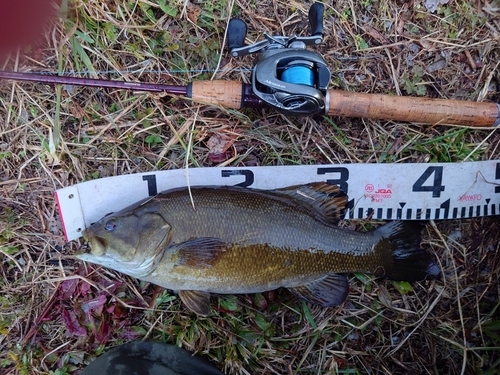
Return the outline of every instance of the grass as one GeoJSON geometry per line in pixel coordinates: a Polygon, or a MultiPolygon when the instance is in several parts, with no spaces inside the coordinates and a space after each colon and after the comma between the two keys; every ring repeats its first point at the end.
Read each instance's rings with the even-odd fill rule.
{"type": "MultiPolygon", "coordinates": [[[[379,121],[321,117],[290,119],[270,110],[227,110],[210,108],[159,95],[113,90],[0,81],[0,257],[2,264],[0,280],[0,374],[72,374],[108,348],[137,338],[173,343],[203,355],[228,374],[500,374],[500,316],[499,297],[500,242],[498,217],[427,223],[422,245],[434,254],[444,272],[441,280],[419,283],[397,283],[358,274],[350,276],[350,296],[340,308],[319,308],[301,302],[284,289],[255,295],[213,297],[211,316],[202,319],[188,312],[174,293],[102,268],[82,264],[71,255],[81,244],[77,241],[65,243],[53,195],[55,189],[96,178],[129,173],[203,166],[277,165],[347,163],[446,162],[500,159],[500,135],[497,131],[379,121]],[[215,140],[232,142],[223,156],[212,154],[215,140]]],[[[63,4],[67,9],[37,44],[11,57],[5,68],[25,70],[49,70],[86,76],[178,84],[203,79],[249,80],[249,73],[239,69],[252,66],[253,56],[233,60],[222,46],[228,16],[239,16],[249,24],[248,41],[260,40],[263,30],[275,34],[305,33],[308,3],[255,1],[190,2],[163,0],[157,2],[78,0],[63,4]]],[[[419,0],[409,4],[388,0],[355,2],[342,0],[326,7],[324,43],[316,48],[332,69],[332,88],[354,91],[500,102],[499,44],[499,9],[489,2],[452,1],[430,14],[419,0]]],[[[376,222],[351,223],[353,227],[372,227],[376,222]]]]}

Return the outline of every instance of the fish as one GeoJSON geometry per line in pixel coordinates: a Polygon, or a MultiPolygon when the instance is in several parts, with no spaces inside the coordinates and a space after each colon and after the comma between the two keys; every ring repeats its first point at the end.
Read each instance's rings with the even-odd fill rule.
{"type": "Polygon", "coordinates": [[[417,281],[438,277],[439,269],[429,253],[421,247],[421,223],[409,221],[391,221],[369,232],[354,231],[338,226],[346,211],[348,196],[337,186],[322,181],[271,190],[263,190],[232,186],[196,186],[169,190],[135,204],[116,213],[109,214],[84,230],[83,235],[91,251],[75,254],[79,259],[100,265],[177,292],[183,303],[198,315],[207,316],[210,312],[210,294],[250,294],[285,288],[303,300],[321,306],[340,306],[347,299],[349,288],[347,274],[360,272],[399,281],[417,281]]]}

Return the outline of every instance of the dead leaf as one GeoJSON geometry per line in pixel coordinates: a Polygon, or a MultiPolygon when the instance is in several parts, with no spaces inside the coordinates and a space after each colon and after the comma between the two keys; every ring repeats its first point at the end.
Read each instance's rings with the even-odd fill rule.
{"type": "Polygon", "coordinates": [[[401,10],[399,21],[396,26],[396,30],[397,34],[402,35],[404,34],[404,27],[406,23],[408,17],[407,10],[408,12],[409,3],[407,2],[405,2],[401,10]]]}
{"type": "Polygon", "coordinates": [[[69,110],[73,116],[74,117],[77,119],[81,119],[85,117],[86,113],[85,111],[76,101],[72,101],[71,105],[69,106],[69,110]]]}
{"type": "Polygon", "coordinates": [[[433,13],[435,12],[440,4],[446,4],[450,1],[448,0],[425,0],[424,5],[428,11],[429,11],[433,13]]]}
{"type": "Polygon", "coordinates": [[[390,44],[390,41],[379,31],[373,27],[369,25],[365,25],[360,27],[381,45],[385,45],[390,44]]]}
{"type": "Polygon", "coordinates": [[[212,163],[217,164],[221,163],[227,160],[231,157],[231,153],[226,151],[227,152],[219,153],[212,153],[208,154],[208,158],[212,163]]]}
{"type": "Polygon", "coordinates": [[[209,139],[206,144],[210,151],[209,150],[208,158],[214,163],[220,163],[226,160],[231,157],[232,153],[227,150],[234,144],[234,143],[238,135],[233,133],[214,133],[209,139]]]}
{"type": "Polygon", "coordinates": [[[416,43],[420,45],[420,46],[426,50],[432,51],[435,50],[435,44],[431,42],[424,39],[419,39],[421,40],[415,40],[416,43]]]}
{"type": "Polygon", "coordinates": [[[236,135],[232,136],[231,134],[227,133],[226,134],[214,133],[207,142],[207,146],[210,150],[209,154],[220,154],[226,152],[234,143],[236,139],[236,135]]]}
{"type": "Polygon", "coordinates": [[[187,7],[187,15],[190,21],[191,21],[195,24],[197,24],[198,23],[198,19],[201,13],[202,9],[199,7],[193,4],[189,3],[187,7]]]}
{"type": "Polygon", "coordinates": [[[446,61],[445,59],[441,59],[429,64],[426,68],[427,72],[429,73],[433,73],[446,67],[446,61]]]}

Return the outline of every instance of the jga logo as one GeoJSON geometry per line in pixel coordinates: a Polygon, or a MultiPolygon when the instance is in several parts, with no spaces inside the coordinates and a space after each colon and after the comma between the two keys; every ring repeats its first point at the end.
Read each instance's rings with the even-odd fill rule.
{"type": "Polygon", "coordinates": [[[366,185],[365,186],[365,196],[366,198],[370,198],[373,202],[380,202],[384,199],[388,199],[392,197],[392,184],[388,184],[385,188],[383,188],[379,186],[377,188],[372,184],[368,184],[366,185]]]}

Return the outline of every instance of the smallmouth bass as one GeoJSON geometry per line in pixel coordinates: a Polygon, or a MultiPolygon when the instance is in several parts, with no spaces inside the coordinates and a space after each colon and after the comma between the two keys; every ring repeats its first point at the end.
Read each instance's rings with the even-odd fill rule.
{"type": "Polygon", "coordinates": [[[210,293],[225,294],[256,293],[284,287],[306,301],[323,306],[338,306],[346,300],[349,287],[345,273],[362,272],[401,281],[415,281],[437,276],[440,271],[429,254],[420,247],[420,228],[418,223],[394,221],[365,234],[336,226],[344,211],[349,198],[337,186],[319,182],[268,191],[227,186],[215,187],[191,187],[194,209],[187,188],[170,190],[103,218],[86,229],[83,234],[90,246],[91,252],[76,255],[80,259],[101,265],[172,290],[178,290],[180,298],[191,310],[201,315],[208,315],[210,293]]]}

